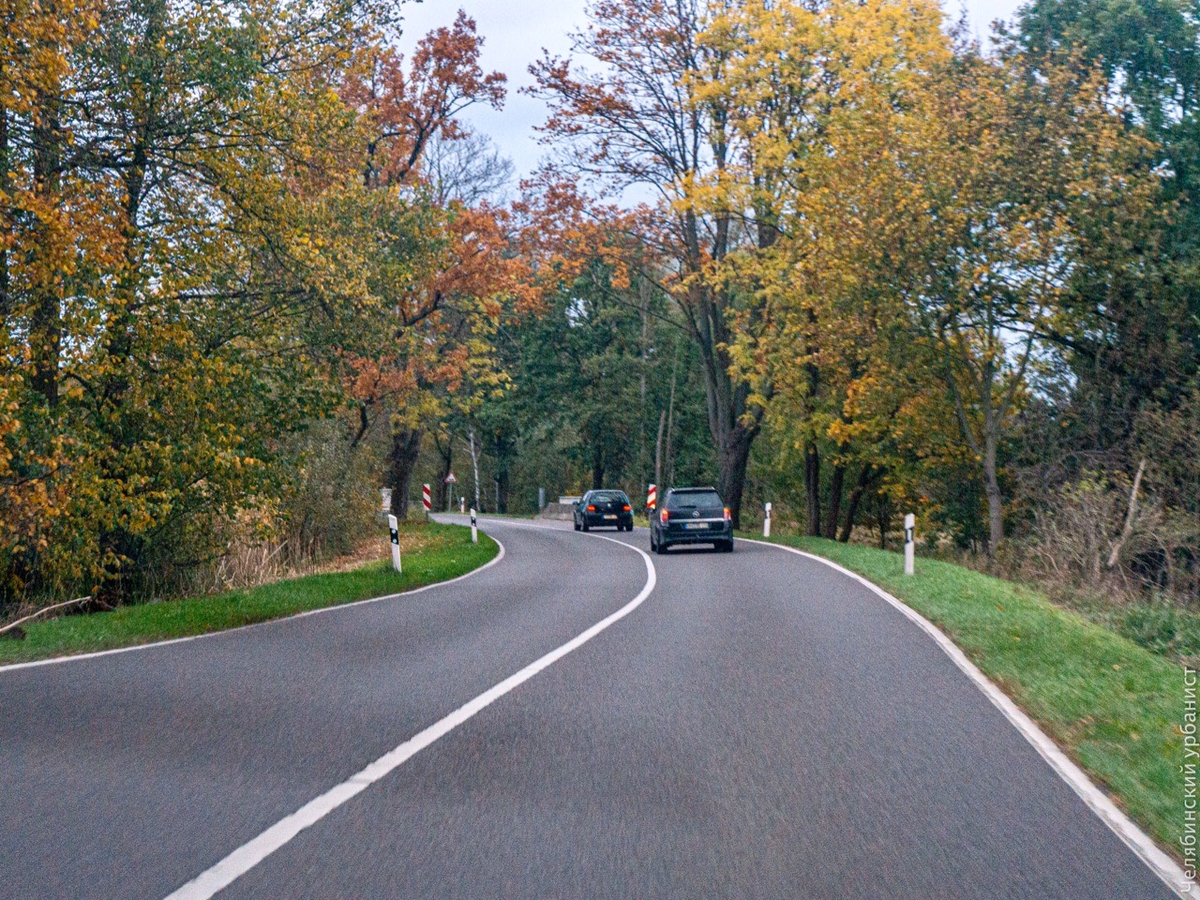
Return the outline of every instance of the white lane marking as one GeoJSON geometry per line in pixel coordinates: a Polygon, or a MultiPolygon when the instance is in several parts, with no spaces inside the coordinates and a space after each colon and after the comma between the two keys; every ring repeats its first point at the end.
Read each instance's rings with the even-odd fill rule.
{"type": "Polygon", "coordinates": [[[596,535],[600,538],[634,550],[643,557],[647,570],[647,581],[637,596],[626,605],[564,644],[504,680],[368,765],[357,773],[270,827],[207,870],[169,895],[165,900],[207,900],[290,841],[298,834],[400,766],[410,758],[537,674],[587,642],[638,608],[655,588],[656,571],[650,557],[642,550],[614,539],[596,535]]]}
{"type": "Polygon", "coordinates": [[[499,563],[505,557],[505,546],[493,536],[499,548],[499,552],[492,560],[456,578],[423,586],[408,591],[310,610],[279,618],[237,627],[178,638],[133,645],[114,649],[0,666],[0,674],[15,670],[67,663],[182,643],[274,625],[292,620],[410,596],[452,584],[475,575],[499,563]]]}
{"type": "Polygon", "coordinates": [[[963,652],[933,623],[889,593],[857,573],[820,556],[781,544],[742,537],[744,541],[781,549],[821,563],[857,581],[879,596],[927,633],[1026,739],[1050,766],[1077,794],[1092,811],[1179,897],[1191,897],[1192,883],[1177,864],[1144,832],[1118,808],[1058,746],[1042,731],[1038,725],[976,667],[963,652]]]}

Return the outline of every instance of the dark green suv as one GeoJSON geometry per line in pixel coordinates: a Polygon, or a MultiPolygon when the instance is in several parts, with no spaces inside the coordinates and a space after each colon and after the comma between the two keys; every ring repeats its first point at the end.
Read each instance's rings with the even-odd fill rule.
{"type": "Polygon", "coordinates": [[[668,490],[659,508],[651,518],[651,549],[661,555],[671,546],[678,545],[711,543],[719,552],[733,551],[733,534],[730,510],[726,507],[717,491],[711,487],[673,488],[668,490]]]}

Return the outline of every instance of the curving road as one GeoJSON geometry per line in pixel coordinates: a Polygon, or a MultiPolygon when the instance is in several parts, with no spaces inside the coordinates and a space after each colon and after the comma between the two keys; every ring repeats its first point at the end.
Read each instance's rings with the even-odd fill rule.
{"type": "Polygon", "coordinates": [[[647,532],[602,536],[490,518],[480,523],[506,547],[501,561],[460,581],[429,590],[186,642],[49,665],[0,669],[0,898],[146,898],[219,896],[223,898],[830,898],[1155,900],[1175,896],[1089,809],[926,634],[867,588],[819,563],[762,545],[740,542],[733,556],[694,550],[647,557],[647,532]]]}

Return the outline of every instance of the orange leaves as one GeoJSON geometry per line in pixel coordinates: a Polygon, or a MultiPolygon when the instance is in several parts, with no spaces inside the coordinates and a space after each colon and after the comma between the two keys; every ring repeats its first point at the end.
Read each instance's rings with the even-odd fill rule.
{"type": "Polygon", "coordinates": [[[537,304],[539,297],[528,261],[514,249],[512,242],[510,216],[503,210],[483,205],[477,208],[455,206],[452,210],[445,253],[446,261],[439,271],[432,274],[430,289],[451,298],[468,298],[481,305],[481,310],[489,319],[498,320],[507,300],[511,300],[517,312],[526,312],[537,304]]]}
{"type": "Polygon", "coordinates": [[[523,222],[519,240],[521,252],[529,261],[536,290],[552,291],[563,285],[569,285],[591,265],[599,260],[611,268],[612,285],[619,290],[629,286],[631,258],[635,252],[644,250],[632,236],[638,232],[637,213],[599,202],[585,195],[575,181],[548,170],[542,170],[522,184],[523,199],[513,206],[523,222]]]}
{"type": "Polygon", "coordinates": [[[465,134],[457,116],[472,105],[483,102],[500,109],[506,96],[506,76],[500,72],[484,73],[478,62],[482,39],[477,35],[475,22],[460,10],[453,26],[436,29],[420,41],[407,68],[403,56],[389,48],[375,48],[342,87],[342,99],[359,114],[367,136],[363,181],[370,187],[414,181],[422,155],[430,140],[437,136],[452,140],[465,134]]]}
{"type": "Polygon", "coordinates": [[[373,48],[341,87],[342,99],[356,112],[364,139],[361,182],[366,192],[344,194],[342,219],[352,225],[336,243],[345,243],[363,299],[361,325],[341,354],[348,366],[346,389],[351,398],[372,408],[402,411],[407,422],[419,410],[426,414],[432,398],[470,390],[469,383],[490,369],[491,353],[479,340],[491,334],[506,308],[526,309],[537,302],[526,262],[512,250],[508,214],[485,203],[473,207],[455,202],[442,203],[423,189],[421,163],[432,139],[455,140],[467,135],[457,116],[471,105],[484,102],[499,109],[506,95],[504,74],[484,72],[478,63],[482,43],[472,19],[460,11],[453,24],[424,36],[408,61],[390,48],[373,48]]]}
{"type": "Polygon", "coordinates": [[[413,94],[415,103],[426,108],[437,108],[439,101],[450,117],[462,110],[457,104],[469,102],[487,102],[496,107],[501,106],[506,95],[504,74],[496,72],[485,75],[478,64],[478,58],[483,39],[477,36],[475,22],[460,9],[452,27],[436,29],[420,41],[413,55],[413,94]]]}

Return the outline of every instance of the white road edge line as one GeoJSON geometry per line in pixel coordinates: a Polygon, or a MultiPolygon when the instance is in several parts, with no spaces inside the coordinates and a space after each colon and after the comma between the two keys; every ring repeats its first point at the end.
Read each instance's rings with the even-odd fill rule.
{"type": "Polygon", "coordinates": [[[471,577],[499,563],[505,556],[505,546],[492,535],[500,550],[493,559],[481,566],[453,579],[437,582],[407,591],[305,611],[287,616],[242,626],[178,638],[139,644],[106,650],[0,666],[0,674],[15,670],[68,663],[183,643],[275,625],[297,619],[405,597],[446,586],[471,577]]]}
{"type": "Polygon", "coordinates": [[[656,583],[656,571],[650,557],[641,549],[601,535],[594,536],[633,550],[643,557],[647,570],[647,582],[632,601],[572,639],[504,680],[379,758],[345,781],[337,785],[270,827],[207,870],[169,895],[165,900],[207,900],[285,845],[300,833],[400,766],[410,758],[537,674],[587,642],[638,608],[652,592],[656,583]]]}
{"type": "Polygon", "coordinates": [[[933,623],[892,595],[862,576],[828,559],[785,545],[747,538],[741,540],[776,548],[819,562],[859,582],[879,596],[927,633],[998,709],[1084,802],[1179,898],[1192,898],[1194,886],[1177,863],[1111,801],[1032,719],[978,669],[956,645],[933,623]]]}

